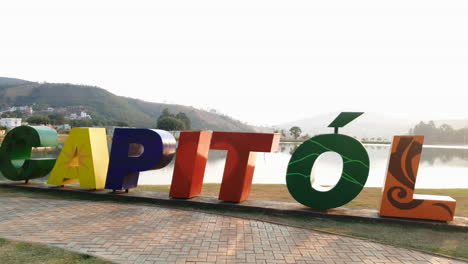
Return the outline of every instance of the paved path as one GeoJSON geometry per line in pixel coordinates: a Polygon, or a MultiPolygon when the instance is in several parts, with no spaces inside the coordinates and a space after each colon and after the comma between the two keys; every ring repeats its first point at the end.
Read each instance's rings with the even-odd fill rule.
{"type": "Polygon", "coordinates": [[[149,206],[86,201],[69,201],[54,199],[35,199],[23,197],[0,197],[0,237],[44,243],[97,256],[120,263],[296,263],[458,263],[455,261],[414,251],[396,248],[366,241],[252,220],[248,220],[195,212],[149,206]]]}

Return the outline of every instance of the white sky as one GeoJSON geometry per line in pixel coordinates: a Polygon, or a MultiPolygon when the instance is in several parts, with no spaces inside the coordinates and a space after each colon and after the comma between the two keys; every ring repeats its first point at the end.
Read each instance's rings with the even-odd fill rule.
{"type": "Polygon", "coordinates": [[[40,81],[96,85],[116,94],[157,102],[179,103],[208,109],[214,108],[251,124],[275,124],[312,116],[325,112],[350,111],[370,111],[403,117],[421,115],[434,119],[468,118],[468,97],[465,92],[468,87],[468,1],[348,1],[254,1],[212,1],[134,1],[48,1],[0,1],[0,76],[40,81]]]}

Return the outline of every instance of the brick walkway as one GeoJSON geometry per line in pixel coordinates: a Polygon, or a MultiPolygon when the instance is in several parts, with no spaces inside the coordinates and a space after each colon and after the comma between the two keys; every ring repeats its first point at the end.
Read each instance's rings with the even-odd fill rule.
{"type": "Polygon", "coordinates": [[[149,206],[85,201],[71,201],[52,199],[36,199],[21,197],[0,197],[0,237],[44,243],[97,256],[120,263],[251,263],[461,263],[456,261],[414,251],[396,248],[366,241],[262,222],[195,212],[149,206]]]}

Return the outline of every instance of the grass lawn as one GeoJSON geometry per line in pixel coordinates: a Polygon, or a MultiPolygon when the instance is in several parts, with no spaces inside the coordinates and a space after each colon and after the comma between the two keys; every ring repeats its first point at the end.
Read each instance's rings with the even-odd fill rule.
{"type": "Polygon", "coordinates": [[[31,264],[110,264],[111,262],[102,260],[89,255],[86,255],[68,251],[63,249],[51,247],[45,245],[30,243],[19,242],[0,238],[0,263],[17,264],[22,264],[26,263],[31,264]]]}
{"type": "MultiPolygon", "coordinates": [[[[299,216],[277,215],[259,212],[245,212],[234,210],[213,209],[195,205],[165,205],[164,207],[176,209],[187,210],[259,220],[274,223],[356,237],[395,246],[426,251],[468,260],[468,231],[452,230],[441,228],[420,227],[412,225],[361,222],[347,219],[326,219],[307,216],[299,216]]],[[[117,201],[110,197],[97,197],[91,194],[83,193],[54,193],[15,189],[0,186],[0,196],[17,197],[25,197],[53,199],[85,200],[115,203],[115,202],[156,206],[152,203],[130,201],[117,201]]],[[[278,201],[292,201],[284,185],[253,185],[251,199],[264,199],[274,197],[278,201]]],[[[380,188],[368,188],[354,201],[354,205],[348,204],[347,207],[360,208],[364,207],[368,209],[372,206],[377,209],[380,198],[380,188]]],[[[457,207],[466,206],[468,194],[466,190],[440,190],[445,195],[451,195],[459,201],[457,207]]],[[[204,184],[203,195],[217,195],[219,188],[219,184],[204,184]]],[[[138,190],[147,190],[168,192],[169,186],[139,186],[138,190]]],[[[426,190],[423,192],[437,194],[438,190],[426,190]]]]}
{"type": "MultiPolygon", "coordinates": [[[[256,200],[266,200],[284,202],[290,202],[297,203],[288,191],[286,185],[280,184],[253,184],[250,197],[249,199],[256,200]]],[[[468,217],[468,189],[421,189],[416,191],[417,194],[428,194],[449,196],[455,199],[457,203],[455,215],[458,216],[468,217]]],[[[344,207],[356,209],[373,209],[377,210],[380,208],[380,204],[382,192],[382,188],[365,188],[356,198],[344,207]]],[[[220,184],[204,184],[203,187],[202,195],[211,196],[218,196],[220,187],[220,184]]],[[[163,192],[169,192],[170,185],[141,185],[136,188],[139,190],[163,192]]]]}

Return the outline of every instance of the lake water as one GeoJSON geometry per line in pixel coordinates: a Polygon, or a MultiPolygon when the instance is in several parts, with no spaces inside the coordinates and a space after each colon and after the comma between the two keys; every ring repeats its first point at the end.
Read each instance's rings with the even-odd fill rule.
{"type": "MultiPolygon", "coordinates": [[[[468,147],[438,146],[424,146],[422,155],[416,184],[416,188],[468,188],[468,147]]],[[[287,166],[292,153],[300,145],[296,143],[280,143],[280,152],[274,153],[258,153],[256,165],[252,183],[285,184],[287,166]]],[[[370,144],[365,146],[370,158],[370,174],[365,187],[383,187],[390,153],[390,145],[374,145],[370,144]]],[[[327,186],[336,184],[341,174],[342,164],[341,157],[334,153],[325,153],[319,158],[314,167],[314,173],[316,180],[313,186],[327,186]]],[[[205,174],[204,183],[221,183],[226,155],[226,151],[212,150],[209,154],[209,159],[205,174]]],[[[171,184],[174,160],[169,166],[160,170],[144,172],[140,174],[139,184],[171,184]]]]}
{"type": "MultiPolygon", "coordinates": [[[[468,146],[424,146],[416,184],[416,188],[468,188],[468,146]]],[[[293,152],[300,145],[296,143],[281,143],[279,152],[273,153],[258,153],[254,175],[252,183],[285,184],[287,165],[293,152]]],[[[330,152],[322,155],[315,164],[313,174],[315,178],[314,187],[318,188],[326,186],[333,186],[338,180],[341,174],[342,165],[341,156],[330,152]]],[[[364,145],[370,156],[370,171],[368,180],[366,184],[367,187],[383,187],[390,151],[390,145],[370,145],[364,145]]],[[[226,155],[226,151],[210,150],[204,179],[204,183],[220,183],[222,179],[226,155]]],[[[171,184],[174,165],[174,160],[166,167],[160,170],[141,172],[138,184],[167,185],[171,184]]],[[[57,152],[46,154],[48,156],[57,157],[57,152]]],[[[45,157],[40,153],[34,153],[35,157],[45,157]]],[[[47,178],[35,180],[43,183],[47,178]]]]}

